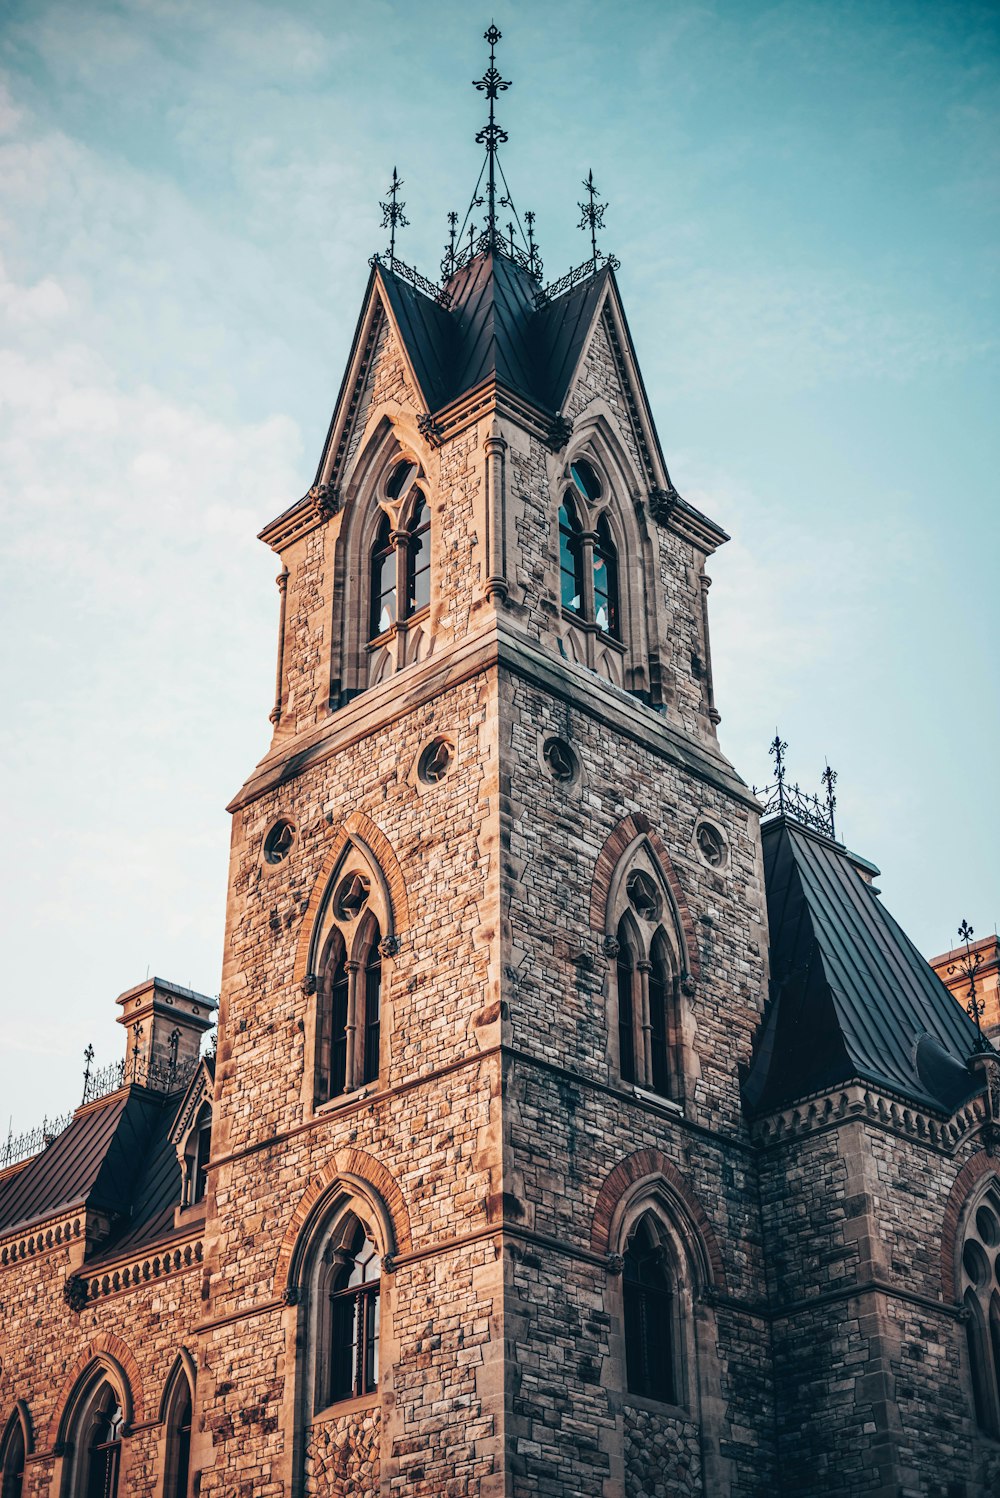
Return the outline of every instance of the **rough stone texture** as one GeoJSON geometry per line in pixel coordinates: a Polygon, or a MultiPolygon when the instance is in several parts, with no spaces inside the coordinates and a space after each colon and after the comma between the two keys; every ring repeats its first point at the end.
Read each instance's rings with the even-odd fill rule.
{"type": "Polygon", "coordinates": [[[659,1411],[626,1405],[624,1413],[626,1485],[626,1498],[671,1498],[703,1494],[699,1432],[694,1422],[673,1418],[659,1411]]]}
{"type": "Polygon", "coordinates": [[[305,1489],[310,1498],[377,1498],[380,1491],[380,1468],[379,1445],[380,1410],[376,1407],[344,1416],[331,1415],[329,1419],[315,1419],[307,1441],[305,1462],[306,1476],[305,1489]]]}

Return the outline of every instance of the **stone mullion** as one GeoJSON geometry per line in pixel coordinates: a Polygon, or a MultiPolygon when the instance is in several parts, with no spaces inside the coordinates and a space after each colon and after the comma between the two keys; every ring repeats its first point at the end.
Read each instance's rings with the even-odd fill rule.
{"type": "Polygon", "coordinates": [[[348,994],[346,1038],[345,1091],[350,1092],[356,1088],[358,1071],[356,1051],[357,1047],[356,1041],[358,1024],[358,997],[359,983],[358,978],[362,965],[358,960],[347,960],[346,966],[348,977],[348,994]]]}
{"type": "Polygon", "coordinates": [[[640,981],[640,1002],[638,1006],[641,1032],[642,1077],[637,1079],[645,1086],[651,1085],[653,1073],[652,1064],[651,1028],[649,988],[649,976],[652,965],[648,959],[641,959],[637,964],[640,981]]]}
{"type": "Polygon", "coordinates": [[[593,576],[594,568],[594,548],[598,539],[596,531],[583,531],[579,534],[578,543],[580,548],[582,577],[582,616],[585,621],[592,624],[595,619],[595,600],[593,576]]]}

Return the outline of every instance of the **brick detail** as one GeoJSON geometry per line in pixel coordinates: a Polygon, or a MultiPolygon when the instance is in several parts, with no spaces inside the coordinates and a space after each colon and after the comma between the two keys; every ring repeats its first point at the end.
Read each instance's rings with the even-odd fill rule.
{"type": "Polygon", "coordinates": [[[607,1176],[598,1195],[591,1226],[591,1251],[604,1256],[611,1251],[610,1232],[613,1218],[618,1205],[630,1186],[644,1179],[659,1177],[665,1181],[683,1204],[702,1241],[710,1267],[713,1284],[719,1289],[726,1288],[726,1275],[722,1256],[716,1236],[704,1209],[667,1156],[655,1148],[647,1148],[635,1152],[617,1164],[607,1176]]]}
{"type": "Polygon", "coordinates": [[[379,827],[364,813],[355,810],[346,819],[336,836],[324,860],[304,914],[294,962],[293,982],[301,982],[307,974],[309,951],[314,927],[331,879],[349,842],[355,837],[368,848],[380,867],[388,888],[392,908],[394,932],[407,928],[409,919],[406,889],[402,871],[391,844],[379,827]]]}
{"type": "Polygon", "coordinates": [[[969,1196],[986,1175],[994,1174],[1000,1177],[1000,1162],[980,1150],[968,1160],[955,1179],[946,1205],[943,1222],[941,1256],[941,1281],[943,1297],[948,1304],[956,1302],[955,1261],[958,1227],[962,1212],[969,1196]]]}
{"type": "Polygon", "coordinates": [[[624,818],[608,836],[597,859],[591,888],[590,911],[590,926],[595,931],[603,931],[609,895],[614,874],[625,852],[637,837],[644,837],[652,849],[668,883],[682,930],[690,971],[695,978],[700,977],[700,960],[694,924],[680,883],[663,840],[645,814],[637,813],[624,818]]]}
{"type": "MultiPolygon", "coordinates": [[[[344,1178],[359,1178],[371,1186],[381,1200],[393,1226],[396,1253],[404,1253],[412,1247],[409,1213],[399,1185],[384,1165],[372,1156],[360,1150],[351,1149],[340,1152],[329,1167],[318,1172],[310,1182],[293,1213],[283,1238],[275,1269],[275,1288],[283,1288],[287,1282],[289,1270],[296,1246],[317,1204],[344,1178]]],[[[345,1189],[350,1190],[349,1179],[345,1183],[345,1189]]]]}
{"type": "Polygon", "coordinates": [[[123,1380],[126,1403],[125,1414],[128,1425],[139,1424],[145,1417],[144,1393],[140,1370],[135,1358],[126,1343],[115,1334],[103,1332],[93,1339],[77,1358],[64,1381],[62,1389],[47,1426],[46,1445],[51,1448],[66,1435],[60,1430],[68,1406],[83,1375],[95,1364],[100,1364],[116,1373],[123,1380]]]}

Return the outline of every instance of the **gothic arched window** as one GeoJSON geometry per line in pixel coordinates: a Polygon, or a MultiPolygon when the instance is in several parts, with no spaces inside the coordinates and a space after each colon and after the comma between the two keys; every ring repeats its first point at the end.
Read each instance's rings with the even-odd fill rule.
{"type": "Polygon", "coordinates": [[[8,1424],[0,1451],[0,1478],[2,1482],[0,1489],[3,1498],[22,1498],[26,1452],[24,1432],[20,1419],[15,1412],[8,1424]]]}
{"type": "Polygon", "coordinates": [[[193,1406],[192,1391],[186,1374],[178,1359],[168,1396],[166,1416],[167,1432],[167,1450],[163,1492],[164,1498],[189,1498],[191,1439],[193,1406]]]}
{"type": "Polygon", "coordinates": [[[340,1401],[376,1393],[379,1380],[380,1294],[381,1257],[369,1229],[352,1211],[338,1225],[325,1250],[318,1282],[316,1384],[316,1410],[340,1401]]]}
{"type": "Polygon", "coordinates": [[[209,1103],[205,1101],[200,1108],[193,1128],[188,1136],[184,1160],[187,1204],[192,1205],[204,1200],[207,1189],[207,1172],[211,1151],[212,1109],[209,1103]]]}
{"type": "Polygon", "coordinates": [[[118,1393],[107,1380],[99,1385],[87,1407],[80,1431],[83,1461],[73,1498],[118,1498],[122,1443],[124,1431],[124,1414],[118,1393]]]}
{"type": "Polygon", "coordinates": [[[374,639],[388,631],[397,618],[397,555],[389,515],[383,512],[371,551],[370,570],[370,610],[369,637],[374,639]]]}
{"type": "Polygon", "coordinates": [[[345,944],[340,929],[334,928],[331,933],[324,956],[317,989],[316,1032],[316,1102],[324,1102],[344,1092],[347,1087],[347,1036],[349,991],[350,987],[345,944]]]}
{"type": "Polygon", "coordinates": [[[363,1033],[361,1082],[368,1083],[378,1079],[380,1063],[381,1004],[381,979],[382,965],[380,949],[381,935],[377,921],[372,916],[364,933],[363,1000],[363,1033]]]}
{"type": "Polygon", "coordinates": [[[1000,1183],[993,1179],[982,1196],[969,1208],[961,1254],[960,1274],[973,1398],[977,1424],[993,1438],[1000,1437],[1000,1283],[997,1270],[1000,1247],[1000,1183]]]}
{"type": "Polygon", "coordinates": [[[648,1215],[642,1219],[629,1238],[623,1257],[623,1301],[627,1385],[629,1392],[670,1404],[678,1403],[675,1337],[675,1288],[666,1255],[648,1215]]]}
{"type": "MultiPolygon", "coordinates": [[[[620,1079],[679,1104],[683,1099],[682,999],[679,972],[683,970],[682,942],[667,884],[651,847],[639,845],[625,855],[610,884],[606,914],[606,952],[614,953],[613,984],[609,984],[608,1030],[617,1029],[617,1068],[620,1079]]],[[[609,1060],[615,1064],[613,1041],[609,1060]]]]}
{"type": "Polygon", "coordinates": [[[619,1051],[619,1069],[622,1080],[634,1083],[636,1079],[636,1039],[635,1035],[637,971],[633,940],[624,917],[618,928],[618,950],[616,960],[619,1051]]]}
{"type": "Polygon", "coordinates": [[[567,494],[564,498],[559,513],[559,544],[561,601],[563,609],[581,615],[584,608],[584,578],[582,532],[575,505],[571,496],[567,494]]]}
{"type": "Polygon", "coordinates": [[[406,604],[406,618],[428,605],[430,601],[430,570],[431,566],[430,545],[431,514],[424,495],[418,491],[418,497],[411,513],[406,542],[407,573],[406,604]]]}
{"type": "Polygon", "coordinates": [[[601,630],[615,638],[620,637],[619,610],[618,555],[612,537],[606,513],[598,522],[593,552],[594,619],[601,630]]]}
{"type": "Polygon", "coordinates": [[[648,983],[649,993],[650,1065],[649,1083],[654,1091],[665,1097],[675,1097],[678,1091],[677,1078],[677,982],[672,973],[668,947],[661,929],[655,935],[650,949],[651,957],[648,983]]]}

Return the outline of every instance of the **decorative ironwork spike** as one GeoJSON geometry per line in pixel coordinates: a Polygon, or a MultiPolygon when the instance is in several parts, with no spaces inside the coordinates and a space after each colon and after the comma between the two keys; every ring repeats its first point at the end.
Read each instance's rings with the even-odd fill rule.
{"type": "Polygon", "coordinates": [[[784,814],[784,781],[785,775],[784,756],[788,747],[787,743],[781,739],[780,734],[776,729],[775,737],[769,746],[769,752],[774,760],[775,768],[775,778],[778,791],[780,812],[784,814]]]}
{"type": "Polygon", "coordinates": [[[484,92],[489,103],[489,122],[475,137],[476,143],[486,145],[488,168],[487,203],[487,236],[489,248],[497,248],[496,202],[496,159],[499,145],[506,143],[509,136],[495,121],[495,102],[499,94],[511,87],[511,81],[503,79],[495,65],[495,47],[503,35],[493,23],[483,35],[490,47],[489,66],[480,80],[473,80],[473,86],[479,91],[484,92]]]}
{"type": "Polygon", "coordinates": [[[445,280],[449,279],[454,274],[456,259],[456,244],[458,217],[457,212],[450,212],[447,216],[449,227],[449,240],[445,250],[445,255],[441,266],[442,274],[445,280]]]}
{"type": "Polygon", "coordinates": [[[538,252],[538,248],[534,239],[533,226],[536,216],[533,210],[526,210],[524,217],[527,228],[527,232],[529,256],[529,269],[532,275],[540,280],[542,269],[541,261],[538,252]]]}
{"type": "Polygon", "coordinates": [[[91,1070],[95,1052],[92,1044],[88,1044],[84,1052],[85,1065],[82,1103],[87,1102],[87,1094],[90,1082],[91,1070]]]}
{"type": "Polygon", "coordinates": [[[395,239],[397,227],[402,228],[408,226],[409,222],[404,213],[405,203],[398,201],[398,192],[404,183],[398,176],[395,165],[389,191],[389,202],[379,202],[383,215],[381,227],[390,227],[390,243],[388,251],[390,270],[395,256],[395,239]]]}
{"type": "Polygon", "coordinates": [[[975,1022],[978,1036],[976,1046],[976,1051],[992,1049],[983,1034],[981,1022],[985,1009],[985,1001],[978,993],[976,980],[982,961],[982,952],[972,952],[970,943],[974,935],[974,930],[964,918],[958,929],[958,937],[964,944],[966,949],[964,958],[960,959],[960,967],[968,983],[966,1011],[975,1022]]]}
{"type": "Polygon", "coordinates": [[[515,226],[513,222],[508,221],[507,225],[508,239],[509,237],[511,258],[515,257],[515,226]]]}
{"type": "Polygon", "coordinates": [[[597,202],[598,193],[591,168],[588,172],[588,178],[582,183],[588,195],[587,203],[579,203],[582,215],[578,228],[582,230],[589,229],[591,238],[592,264],[595,270],[599,258],[596,240],[597,229],[604,229],[604,214],[609,204],[597,202]]]}
{"type": "Polygon", "coordinates": [[[827,813],[829,818],[831,837],[835,838],[835,811],[837,800],[834,789],[838,778],[837,772],[832,769],[827,761],[821,780],[825,788],[827,813]]]}

